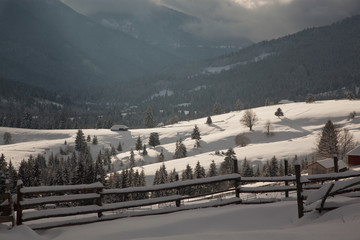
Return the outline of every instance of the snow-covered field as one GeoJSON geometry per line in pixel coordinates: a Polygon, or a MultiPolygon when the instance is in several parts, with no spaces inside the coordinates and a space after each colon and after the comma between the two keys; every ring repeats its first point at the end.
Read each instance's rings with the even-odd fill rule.
{"type": "MultiPolygon", "coordinates": [[[[116,147],[120,140],[123,145],[123,151],[114,157],[112,161],[123,160],[126,166],[130,149],[135,147],[135,142],[139,135],[147,145],[150,132],[159,132],[161,145],[154,149],[148,148],[149,155],[144,157],[136,152],[136,159],[144,158],[144,165],[140,166],[147,176],[152,176],[162,163],[156,163],[156,156],[163,150],[167,169],[175,168],[179,173],[188,163],[194,168],[198,160],[206,169],[213,159],[218,165],[224,159],[224,155],[216,155],[215,150],[224,151],[233,146],[239,161],[245,157],[252,161],[264,161],[275,155],[278,159],[291,158],[296,154],[301,158],[311,157],[319,132],[329,118],[341,127],[346,127],[354,136],[356,141],[360,141],[360,117],[356,116],[353,120],[348,120],[349,112],[360,112],[360,101],[337,100],[339,101],[320,101],[312,104],[296,103],[270,106],[253,109],[259,119],[252,132],[239,123],[244,111],[212,116],[213,124],[209,126],[204,118],[153,129],[136,129],[125,132],[113,132],[107,129],[95,129],[83,130],[85,135],[97,136],[99,141],[97,146],[90,144],[94,156],[101,150],[112,145],[116,147]],[[188,150],[188,158],[172,160],[175,148],[175,143],[181,137],[188,150]],[[195,124],[199,127],[201,135],[201,148],[195,150],[193,141],[190,136],[195,124]],[[245,147],[235,147],[234,137],[241,132],[251,139],[251,143],[245,147]],[[268,138],[264,133],[264,127],[267,120],[271,120],[274,135],[268,138]],[[281,119],[273,115],[279,106],[283,111],[285,116],[281,119]]],[[[35,232],[25,226],[16,227],[9,231],[5,225],[0,225],[0,239],[9,240],[64,239],[208,239],[313,239],[360,239],[357,228],[360,223],[360,204],[356,203],[342,207],[332,211],[320,214],[315,212],[306,214],[304,218],[297,220],[297,209],[295,200],[261,205],[237,205],[180,212],[165,215],[129,218],[79,226],[58,228],[35,232]]],[[[0,136],[5,132],[11,132],[13,144],[0,146],[0,152],[17,166],[23,158],[40,153],[48,156],[51,152],[58,153],[60,147],[65,147],[64,143],[65,139],[69,146],[74,145],[76,130],[36,130],[5,128],[0,128],[0,136]]]]}
{"type": "MultiPolygon", "coordinates": [[[[144,165],[139,167],[144,169],[146,175],[151,177],[162,163],[157,163],[157,155],[163,150],[166,168],[170,170],[174,168],[180,173],[188,163],[194,168],[198,160],[207,169],[213,159],[219,165],[225,157],[221,154],[216,156],[215,151],[225,151],[229,148],[233,147],[239,160],[246,158],[252,162],[270,160],[274,155],[279,159],[291,159],[297,154],[300,159],[306,157],[310,160],[315,147],[318,133],[329,119],[341,127],[346,127],[354,136],[356,141],[360,141],[360,117],[356,116],[353,120],[348,120],[349,113],[355,111],[360,114],[360,101],[338,100],[334,101],[319,101],[311,104],[301,103],[292,103],[262,107],[253,109],[259,119],[258,123],[253,127],[254,131],[250,132],[248,128],[241,125],[240,119],[245,111],[232,112],[220,115],[212,116],[213,125],[205,124],[206,118],[189,121],[184,121],[174,125],[150,129],[131,129],[125,132],[113,132],[108,129],[83,129],[84,134],[92,137],[96,135],[99,141],[97,146],[89,144],[95,160],[99,151],[108,148],[112,145],[116,147],[120,141],[124,150],[113,158],[113,162],[120,160],[127,166],[131,148],[135,149],[136,139],[140,136],[144,144],[147,144],[148,156],[143,156],[136,151],[135,159],[144,159],[144,165]],[[174,160],[175,142],[181,138],[188,149],[188,157],[174,160]],[[252,141],[247,147],[235,147],[235,136],[243,133],[252,141]],[[199,128],[201,136],[201,145],[199,149],[194,148],[195,141],[191,139],[191,133],[196,123],[199,128]],[[151,132],[159,132],[161,145],[154,149],[149,147],[148,140],[151,132]],[[265,123],[269,120],[272,124],[273,136],[269,137],[264,134],[265,123]],[[273,115],[280,106],[285,116],[280,119],[273,115]]],[[[40,153],[47,155],[59,153],[59,147],[65,148],[64,142],[67,141],[68,145],[73,146],[77,130],[36,130],[5,128],[0,128],[0,137],[5,132],[11,132],[13,144],[7,145],[0,145],[0,152],[17,167],[23,158],[40,153]]]]}

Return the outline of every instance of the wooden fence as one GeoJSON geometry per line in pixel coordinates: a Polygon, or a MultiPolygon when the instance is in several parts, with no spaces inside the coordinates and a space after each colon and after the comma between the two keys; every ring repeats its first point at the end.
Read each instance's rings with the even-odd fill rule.
{"type": "Polygon", "coordinates": [[[10,189],[8,181],[6,183],[6,192],[2,194],[0,194],[0,223],[8,222],[12,222],[11,223],[13,227],[15,225],[14,208],[13,210],[12,196],[10,192],[10,189]]]}
{"type": "MultiPolygon", "coordinates": [[[[16,223],[21,224],[29,221],[36,222],[28,225],[34,229],[39,229],[100,221],[132,216],[140,216],[173,212],[206,207],[221,206],[229,204],[252,203],[264,203],[268,201],[247,201],[241,198],[248,194],[258,194],[284,192],[285,198],[289,197],[289,192],[297,192],[298,214],[301,218],[310,205],[317,201],[321,201],[320,210],[326,209],[324,205],[327,197],[342,193],[360,190],[356,185],[360,183],[360,171],[349,171],[341,173],[301,176],[300,171],[300,165],[295,165],[296,176],[270,177],[241,177],[236,167],[233,174],[224,175],[213,177],[182,181],[178,181],[166,184],[118,189],[105,189],[102,183],[98,182],[92,184],[82,185],[23,187],[21,180],[18,184],[17,196],[14,205],[17,212],[16,223]],[[221,184],[226,181],[227,188],[212,190],[208,192],[197,192],[191,195],[185,193],[185,189],[198,186],[198,190],[212,184],[221,184]],[[83,217],[71,220],[40,222],[36,223],[37,220],[48,218],[58,218],[86,214],[93,214],[87,218],[83,217]],[[203,200],[227,192],[233,196],[207,201],[203,200]],[[158,205],[163,204],[171,206],[163,209],[156,208],[146,209],[140,207],[158,205]],[[250,187],[248,183],[259,183],[269,183],[265,186],[250,187]],[[126,209],[137,209],[130,213],[121,213],[126,209]],[[108,200],[113,196],[121,201],[116,202],[108,200]],[[145,195],[145,199],[138,199],[133,196],[145,195]],[[315,193],[316,188],[325,194],[315,193]],[[196,199],[202,202],[194,204],[196,199]],[[323,187],[330,183],[330,187],[323,187]],[[193,199],[190,205],[189,200],[193,199]],[[342,181],[339,179],[347,179],[342,181]]],[[[234,160],[234,167],[237,166],[237,160],[234,160]]],[[[6,195],[10,202],[12,198],[6,195]]]]}

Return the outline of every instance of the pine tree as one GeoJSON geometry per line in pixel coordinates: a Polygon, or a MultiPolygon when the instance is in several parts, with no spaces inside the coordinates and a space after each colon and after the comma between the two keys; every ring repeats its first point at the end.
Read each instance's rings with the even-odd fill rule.
{"type": "Polygon", "coordinates": [[[132,148],[130,152],[129,167],[132,168],[136,166],[135,161],[135,155],[133,151],[133,150],[132,148]]]}
{"type": "Polygon", "coordinates": [[[85,139],[85,136],[82,130],[80,129],[79,129],[76,136],[75,143],[75,149],[80,152],[84,152],[86,150],[87,146],[85,139]]]}
{"type": "Polygon", "coordinates": [[[212,123],[212,121],[211,116],[208,116],[207,119],[206,124],[211,125],[212,123]]]}
{"type": "Polygon", "coordinates": [[[156,132],[152,132],[154,133],[151,133],[149,138],[149,142],[148,144],[153,147],[157,147],[155,146],[160,145],[159,134],[156,132]]]}
{"type": "Polygon", "coordinates": [[[17,183],[18,177],[17,173],[13,165],[11,159],[9,162],[8,171],[9,177],[9,181],[11,192],[15,192],[17,183]]]}
{"type": "Polygon", "coordinates": [[[201,138],[199,129],[198,128],[196,124],[193,130],[191,135],[191,139],[195,139],[200,140],[201,138]]]}
{"type": "Polygon", "coordinates": [[[122,146],[121,142],[119,142],[117,147],[117,151],[121,152],[122,150],[122,146]]]}
{"type": "Polygon", "coordinates": [[[238,111],[242,110],[243,106],[243,105],[240,99],[238,99],[235,104],[235,109],[234,107],[235,111],[238,111]]]}
{"type": "Polygon", "coordinates": [[[183,182],[185,180],[189,180],[194,179],[193,171],[190,165],[188,164],[187,164],[186,168],[182,173],[182,178],[183,182]]]}
{"type": "Polygon", "coordinates": [[[5,193],[6,191],[6,181],[8,177],[8,173],[7,162],[6,162],[4,154],[1,154],[0,159],[0,193],[5,193]]]}
{"type": "Polygon", "coordinates": [[[142,141],[140,137],[141,136],[138,136],[135,147],[135,151],[136,150],[140,152],[143,148],[142,141]]]}
{"type": "Polygon", "coordinates": [[[155,126],[155,122],[153,116],[153,112],[151,107],[148,107],[145,113],[144,119],[144,123],[145,127],[150,128],[156,127],[155,126]]]}
{"type": "Polygon", "coordinates": [[[174,182],[179,180],[179,178],[178,173],[177,173],[175,168],[170,172],[169,177],[169,182],[174,182]]]}
{"type": "Polygon", "coordinates": [[[181,139],[177,141],[176,144],[175,152],[173,158],[175,159],[182,158],[186,157],[187,153],[187,150],[184,144],[183,144],[181,139]]]}
{"type": "Polygon", "coordinates": [[[99,144],[98,143],[98,141],[97,136],[94,135],[92,140],[92,144],[95,145],[99,144]]]}
{"type": "Polygon", "coordinates": [[[253,174],[253,170],[246,158],[244,158],[242,165],[241,172],[241,176],[246,177],[253,177],[254,173],[253,174]]]}
{"type": "Polygon", "coordinates": [[[163,162],[165,158],[163,153],[163,149],[161,149],[161,151],[159,155],[157,157],[158,162],[163,162]]]}
{"type": "Polygon", "coordinates": [[[347,95],[347,99],[350,100],[355,100],[355,96],[352,91],[349,91],[347,95]]]}
{"type": "Polygon", "coordinates": [[[149,155],[148,154],[146,147],[146,144],[144,144],[143,147],[143,153],[142,151],[143,156],[149,155]]]}
{"type": "Polygon", "coordinates": [[[199,161],[198,161],[195,167],[194,172],[194,178],[205,178],[206,176],[205,170],[204,167],[202,167],[199,161]]]}
{"type": "Polygon", "coordinates": [[[114,146],[112,144],[111,146],[110,155],[112,156],[116,156],[116,150],[114,146]]]}
{"type": "Polygon", "coordinates": [[[232,148],[229,148],[225,154],[226,156],[220,166],[220,173],[223,174],[229,174],[234,172],[234,166],[233,159],[236,158],[235,155],[235,153],[232,148]]]}
{"type": "Polygon", "coordinates": [[[277,176],[278,174],[279,168],[278,161],[274,155],[273,157],[270,161],[269,171],[269,175],[270,177],[277,176]]]}
{"type": "Polygon", "coordinates": [[[314,103],[315,101],[315,100],[314,96],[310,93],[308,93],[305,99],[305,102],[308,103],[314,103]]]}
{"type": "Polygon", "coordinates": [[[9,132],[5,132],[3,136],[3,140],[5,145],[10,144],[12,141],[12,136],[9,132]]]}
{"type": "Polygon", "coordinates": [[[98,175],[100,177],[100,181],[104,184],[105,183],[105,179],[106,175],[103,165],[103,161],[101,151],[100,151],[97,157],[97,159],[95,163],[95,172],[94,174],[97,179],[98,175]]]}
{"type": "Polygon", "coordinates": [[[41,171],[40,164],[38,160],[39,159],[35,159],[34,164],[32,167],[33,184],[33,186],[40,186],[41,182],[41,171]]]}
{"type": "Polygon", "coordinates": [[[279,119],[284,116],[284,114],[281,108],[278,108],[276,112],[275,113],[275,117],[276,115],[279,119]]]}
{"type": "Polygon", "coordinates": [[[213,114],[216,115],[223,113],[222,112],[221,106],[220,103],[216,102],[213,107],[213,114]]]}
{"type": "Polygon", "coordinates": [[[331,120],[328,120],[328,121],[323,128],[317,145],[317,154],[319,158],[332,158],[334,154],[338,154],[338,141],[339,131],[337,127],[333,124],[331,120]]]}
{"type": "Polygon", "coordinates": [[[201,140],[200,132],[197,126],[196,124],[191,135],[191,138],[196,140],[195,147],[198,148],[200,147],[200,138],[201,140]]]}
{"type": "Polygon", "coordinates": [[[213,177],[218,175],[217,168],[216,164],[215,163],[213,159],[212,162],[210,165],[208,173],[208,177],[213,177]]]}

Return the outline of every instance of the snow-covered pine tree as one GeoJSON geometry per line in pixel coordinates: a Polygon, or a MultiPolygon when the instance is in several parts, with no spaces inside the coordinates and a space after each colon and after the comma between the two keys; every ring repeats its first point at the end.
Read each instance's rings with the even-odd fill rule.
{"type": "Polygon", "coordinates": [[[149,142],[148,144],[153,147],[157,147],[155,146],[160,145],[159,134],[156,132],[152,132],[154,133],[151,133],[149,138],[149,142]]]}
{"type": "Polygon", "coordinates": [[[208,116],[207,119],[206,124],[211,125],[212,123],[212,121],[211,116],[208,116]]]}
{"type": "Polygon", "coordinates": [[[141,150],[143,150],[143,146],[142,141],[140,137],[141,136],[138,136],[135,146],[135,150],[136,150],[140,153],[141,150]]]}
{"type": "Polygon", "coordinates": [[[143,156],[146,156],[148,153],[146,148],[146,144],[144,144],[143,147],[143,153],[142,151],[143,156]]]}
{"type": "Polygon", "coordinates": [[[211,162],[207,176],[209,177],[213,177],[218,175],[217,167],[213,159],[212,162],[211,162]]]}
{"type": "Polygon", "coordinates": [[[329,119],[323,128],[321,134],[320,134],[317,146],[317,154],[318,158],[332,158],[334,154],[338,154],[338,141],[339,131],[336,125],[334,125],[332,121],[330,120],[329,119]]]}
{"type": "Polygon", "coordinates": [[[278,108],[276,112],[275,113],[275,117],[276,115],[279,119],[284,116],[284,114],[281,108],[278,108]]]}
{"type": "Polygon", "coordinates": [[[235,157],[235,153],[233,149],[231,148],[229,148],[225,154],[226,156],[220,166],[220,174],[229,174],[234,172],[234,165],[233,160],[235,157]]]}
{"type": "Polygon", "coordinates": [[[270,177],[277,176],[278,176],[279,168],[279,166],[277,158],[274,155],[270,161],[269,174],[270,177]]]}
{"type": "Polygon", "coordinates": [[[87,146],[84,133],[83,132],[81,129],[79,129],[76,136],[75,141],[75,149],[80,152],[82,152],[86,151],[87,146]]]}
{"type": "Polygon", "coordinates": [[[133,149],[131,149],[130,154],[129,163],[129,167],[132,168],[136,166],[135,159],[135,155],[133,151],[133,149]]]}
{"type": "Polygon", "coordinates": [[[122,150],[122,146],[121,142],[119,142],[117,147],[117,151],[121,152],[122,150]]]}

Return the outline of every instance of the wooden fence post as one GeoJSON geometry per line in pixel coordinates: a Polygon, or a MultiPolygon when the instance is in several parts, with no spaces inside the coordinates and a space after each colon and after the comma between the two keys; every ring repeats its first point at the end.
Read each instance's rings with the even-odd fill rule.
{"type": "Polygon", "coordinates": [[[23,200],[23,196],[21,192],[21,188],[23,188],[23,182],[20,180],[18,180],[17,183],[17,220],[16,218],[17,225],[21,225],[22,223],[22,210],[20,202],[23,200]]]}
{"type": "MultiPolygon", "coordinates": [[[[287,176],[289,175],[288,162],[288,160],[284,159],[284,175],[287,176]]],[[[289,192],[287,189],[285,192],[285,197],[288,198],[289,196],[289,192]]],[[[288,186],[289,184],[289,182],[287,181],[285,181],[285,186],[288,186]]]]}
{"type": "MultiPolygon", "coordinates": [[[[101,207],[102,205],[102,196],[103,188],[99,189],[95,192],[100,195],[98,199],[96,200],[96,204],[101,207]]],[[[100,175],[97,175],[97,181],[102,184],[100,175]]],[[[98,211],[98,218],[101,218],[103,214],[102,215],[102,211],[98,211]]]]}
{"type": "Polygon", "coordinates": [[[298,217],[300,218],[304,216],[304,209],[303,204],[302,191],[301,174],[301,167],[299,163],[296,163],[295,166],[296,183],[297,193],[297,197],[298,213],[298,217]]]}
{"type": "MultiPolygon", "coordinates": [[[[180,207],[181,203],[180,199],[179,199],[175,201],[176,207],[180,207]]],[[[175,179],[175,181],[179,181],[179,176],[180,175],[176,174],[175,179]]],[[[178,188],[176,189],[177,195],[180,195],[180,188],[178,188]]]]}
{"type": "Polygon", "coordinates": [[[335,173],[339,172],[338,163],[338,158],[336,154],[333,155],[334,167],[334,171],[335,173]]]}
{"type": "Polygon", "coordinates": [[[11,191],[10,186],[10,182],[7,178],[5,182],[6,184],[6,189],[5,193],[8,193],[9,195],[8,202],[10,209],[12,218],[11,223],[12,221],[12,227],[14,227],[16,223],[15,222],[14,206],[13,205],[11,191]]]}
{"type": "MultiPolygon", "coordinates": [[[[239,181],[240,183],[239,179],[235,179],[237,180],[234,180],[235,194],[237,198],[240,198],[239,181]]],[[[234,173],[235,173],[239,174],[238,163],[238,161],[236,157],[233,158],[234,169],[234,173]]]]}

